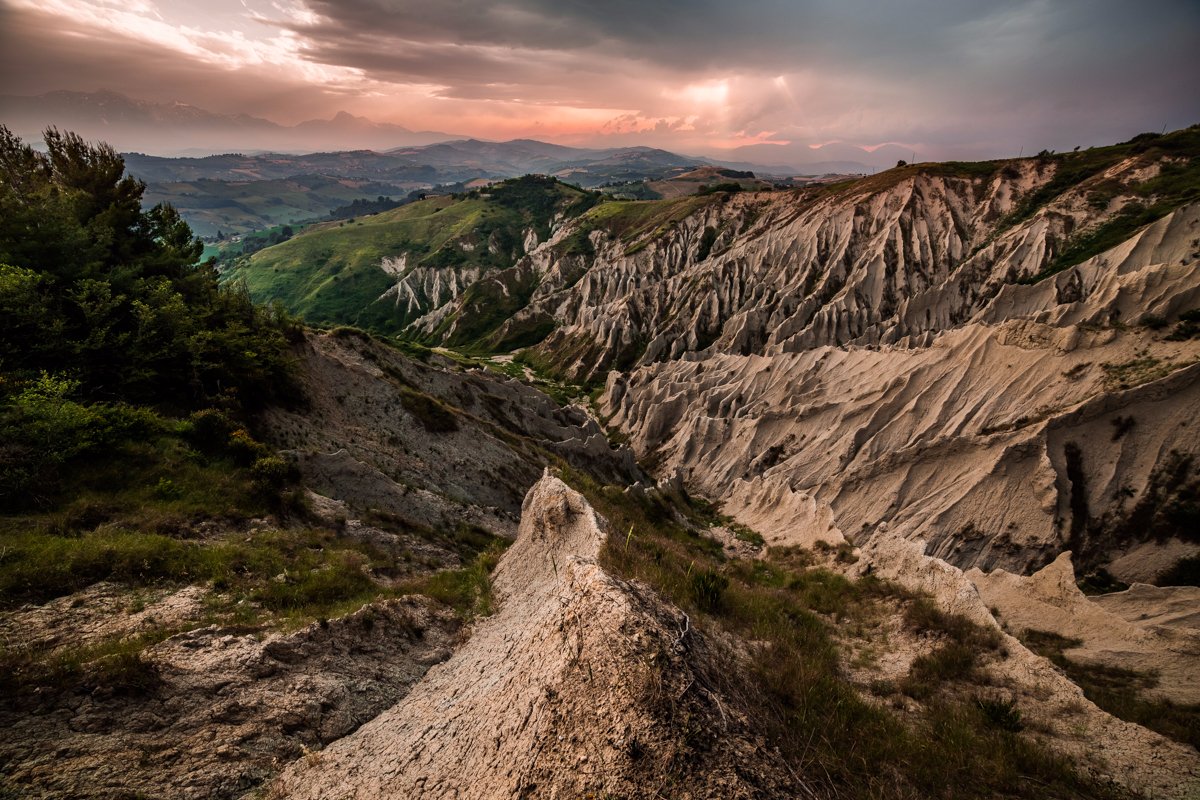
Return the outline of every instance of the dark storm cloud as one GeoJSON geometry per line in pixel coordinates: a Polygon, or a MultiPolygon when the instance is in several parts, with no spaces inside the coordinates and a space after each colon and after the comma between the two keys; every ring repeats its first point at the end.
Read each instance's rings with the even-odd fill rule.
{"type": "MultiPolygon", "coordinates": [[[[1025,146],[1058,148],[1112,141],[1148,128],[1179,127],[1199,120],[1200,1],[1152,0],[1136,4],[1114,0],[911,0],[902,4],[862,0],[606,0],[248,0],[256,30],[287,34],[281,49],[240,59],[233,69],[150,36],[126,36],[121,25],[91,31],[71,11],[120,6],[118,0],[43,0],[57,11],[37,10],[32,0],[0,0],[0,82],[9,94],[104,86],[151,99],[180,99],[226,112],[237,110],[292,120],[327,115],[341,108],[421,127],[440,125],[481,135],[497,135],[488,125],[538,125],[550,135],[621,135],[664,146],[774,139],[811,143],[838,139],[866,144],[892,140],[923,147],[925,155],[994,156],[1025,146]]],[[[182,8],[163,0],[137,0],[167,15],[182,8]]]]}
{"type": "Polygon", "coordinates": [[[792,124],[764,94],[732,98],[726,122],[811,136],[814,118],[857,105],[876,117],[883,111],[893,127],[847,134],[928,142],[988,140],[989,129],[1006,137],[1027,132],[1059,139],[1095,119],[1103,136],[1143,119],[1149,124],[1187,125],[1200,110],[1194,76],[1200,73],[1200,4],[1191,0],[1133,3],[1110,0],[1022,0],[1018,2],[922,0],[900,4],[857,0],[771,0],[737,3],[695,0],[580,2],[576,0],[308,0],[316,21],[293,27],[307,42],[306,56],[322,63],[354,66],[376,77],[440,85],[442,96],[507,99],[518,96],[545,103],[631,104],[647,117],[654,117],[657,86],[725,75],[812,75],[829,87],[827,94],[809,93],[792,124]]]}
{"type": "Polygon", "coordinates": [[[923,72],[971,61],[972,51],[989,48],[991,37],[1011,38],[1008,55],[1018,67],[1024,52],[1040,45],[1036,54],[1047,63],[1093,61],[1135,53],[1152,61],[1179,49],[1193,50],[1200,27],[1200,4],[1190,0],[1131,3],[1124,0],[1020,0],[1014,3],[977,0],[915,0],[904,3],[881,3],[876,0],[762,0],[736,3],[713,0],[609,0],[602,2],[547,0],[310,0],[305,4],[321,19],[296,29],[316,42],[337,45],[382,41],[483,45],[537,51],[604,53],[682,71],[727,68],[776,70],[801,66],[878,66],[923,72]]]}

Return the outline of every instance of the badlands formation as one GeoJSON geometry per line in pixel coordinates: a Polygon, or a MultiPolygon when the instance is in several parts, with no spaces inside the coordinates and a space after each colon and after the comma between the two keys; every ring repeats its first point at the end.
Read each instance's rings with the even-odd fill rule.
{"type": "MultiPolygon", "coordinates": [[[[1148,676],[1146,692],[1178,704],[1194,704],[1200,645],[1194,588],[1169,585],[1193,579],[1200,548],[1200,344],[1194,323],[1200,303],[1200,207],[1193,190],[1143,226],[1124,222],[1160,197],[1152,190],[1197,159],[1191,150],[1167,158],[1129,154],[1090,174],[1068,180],[1069,160],[1026,159],[971,176],[939,165],[903,168],[832,190],[733,195],[634,233],[585,221],[566,225],[513,269],[534,271],[540,282],[528,305],[500,327],[501,332],[551,318],[555,329],[533,352],[569,378],[605,382],[598,412],[656,475],[673,475],[774,546],[858,546],[864,569],[933,594],[942,605],[1012,632],[1039,631],[1061,636],[1072,661],[1148,676]],[[554,244],[583,232],[595,254],[562,256],[554,244]],[[1110,593],[1086,597],[1075,584],[1083,578],[1110,593]]],[[[1147,750],[1130,755],[1117,743],[1146,736],[1109,718],[1092,750],[1110,752],[1144,780],[1147,750]]],[[[1196,753],[1184,745],[1164,775],[1195,777],[1196,753]]],[[[1027,669],[1045,675],[1048,662],[1013,642],[1027,669]]],[[[1158,740],[1148,750],[1163,753],[1176,746],[1158,740]]]]}
{"type": "MultiPolygon", "coordinates": [[[[1111,153],[1081,172],[1068,155],[974,165],[908,165],[857,181],[793,191],[723,193],[648,204],[603,203],[523,234],[524,254],[508,269],[410,267],[400,253],[380,267],[395,281],[382,298],[413,322],[398,345],[349,329],[304,334],[294,345],[308,404],[264,411],[261,438],[296,463],[307,491],[305,524],[372,554],[363,570],[381,597],[350,613],[293,628],[208,622],[204,610],[221,586],[160,587],[134,604],[110,584],[4,614],[5,641],[54,655],[71,629],[103,643],[167,621],[181,632],[149,641],[142,655],[155,677],[137,692],[89,686],[19,696],[0,709],[0,792],[39,797],[476,798],[1196,797],[1200,790],[1197,587],[1193,586],[1200,549],[1200,201],[1196,194],[1194,129],[1111,153]],[[467,332],[475,353],[533,342],[513,360],[443,350],[467,332]],[[513,375],[577,398],[563,406],[513,375]]],[[[267,518],[221,534],[247,538],[288,521],[267,518]]]]}
{"type": "MultiPolygon", "coordinates": [[[[1200,473],[1200,343],[1193,325],[1200,302],[1200,206],[1193,195],[1163,201],[1155,191],[1196,156],[1132,153],[1073,180],[1063,159],[1013,160],[976,173],[953,165],[919,165],[829,189],[726,195],[638,225],[601,206],[578,219],[565,219],[511,269],[478,277],[494,295],[514,296],[511,287],[536,285],[525,306],[499,325],[489,341],[508,342],[525,330],[551,330],[525,359],[565,379],[604,385],[595,410],[628,443],[645,469],[719,505],[729,524],[710,531],[734,558],[759,558],[791,548],[851,554],[830,567],[928,594],[939,608],[1000,634],[1002,657],[988,668],[1048,746],[1117,786],[1152,797],[1184,797],[1200,791],[1200,763],[1194,747],[1103,711],[1076,684],[1080,668],[1137,680],[1145,697],[1193,709],[1200,640],[1193,587],[1166,586],[1200,555],[1196,502],[1200,473]],[[1142,225],[1128,222],[1157,199],[1169,206],[1142,225]],[[734,528],[760,535],[764,548],[736,540],[734,528]],[[1089,597],[1076,584],[1085,578],[1108,593],[1089,597]]],[[[518,540],[496,570],[497,616],[480,623],[471,640],[390,711],[310,761],[293,765],[273,787],[282,796],[416,797],[653,796],[653,763],[673,763],[655,711],[636,690],[645,653],[682,640],[679,614],[599,567],[592,509],[548,476],[530,491],[518,540]]],[[[746,725],[760,711],[706,688],[700,713],[725,731],[697,772],[673,775],[678,797],[801,796],[830,790],[755,753],[746,725]]],[[[427,341],[448,341],[482,312],[466,293],[449,292],[412,326],[427,341]]],[[[845,667],[863,685],[916,670],[922,646],[898,633],[869,669],[845,667]]],[[[709,669],[687,650],[659,678],[690,687],[709,669]]]]}

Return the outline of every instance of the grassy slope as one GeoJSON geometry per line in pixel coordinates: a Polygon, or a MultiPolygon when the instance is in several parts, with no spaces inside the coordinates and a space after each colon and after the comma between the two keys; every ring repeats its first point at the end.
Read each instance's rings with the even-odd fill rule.
{"type": "Polygon", "coordinates": [[[421,266],[438,267],[477,266],[487,269],[505,269],[523,254],[523,233],[532,226],[544,240],[554,214],[590,203],[590,195],[563,184],[534,178],[505,182],[486,194],[475,192],[459,197],[437,197],[347,223],[328,223],[312,226],[288,242],[261,251],[230,272],[228,278],[245,279],[252,296],[259,301],[282,300],[286,307],[311,322],[321,324],[356,324],[390,334],[411,321],[388,307],[373,304],[395,281],[378,266],[383,258],[408,254],[410,268],[421,266]],[[475,249],[463,250],[462,242],[475,249]]]}
{"type": "MultiPolygon", "coordinates": [[[[1019,708],[1001,701],[985,665],[1005,658],[998,633],[937,609],[930,600],[869,576],[855,581],[814,564],[814,554],[797,548],[771,548],[763,560],[728,559],[716,543],[695,531],[716,521],[708,508],[685,497],[629,495],[619,487],[600,485],[575,471],[563,469],[563,478],[584,494],[613,529],[600,558],[606,568],[619,576],[639,580],[691,615],[691,624],[719,641],[730,635],[752,643],[723,675],[712,676],[722,690],[763,710],[754,723],[765,739],[823,795],[844,798],[1014,797],[1119,798],[1121,790],[1093,783],[1022,730],[1019,708]],[[901,606],[908,629],[940,642],[928,656],[916,660],[901,686],[879,687],[877,695],[912,698],[889,704],[917,710],[899,715],[883,704],[866,700],[844,676],[840,663],[837,632],[889,613],[901,606]]],[[[668,699],[664,715],[686,710],[678,700],[668,699]]],[[[687,749],[686,739],[677,760],[704,755],[687,749]]],[[[668,786],[677,763],[662,766],[668,786]]]]}

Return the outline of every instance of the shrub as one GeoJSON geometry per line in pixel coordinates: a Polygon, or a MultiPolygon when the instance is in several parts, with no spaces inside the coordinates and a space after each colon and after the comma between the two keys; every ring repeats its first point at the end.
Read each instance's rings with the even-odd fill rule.
{"type": "Polygon", "coordinates": [[[166,423],[148,410],[121,405],[81,403],[72,397],[79,391],[79,382],[65,377],[42,372],[40,377],[26,383],[7,406],[0,406],[0,506],[13,507],[43,501],[57,489],[62,469],[80,457],[97,452],[129,437],[142,437],[167,428],[166,423]]]}
{"type": "Polygon", "coordinates": [[[1141,318],[1140,323],[1143,326],[1155,330],[1162,330],[1167,326],[1168,322],[1166,318],[1160,315],[1152,314],[1146,314],[1141,318]]]}
{"type": "Polygon", "coordinates": [[[981,696],[976,698],[975,703],[983,715],[987,725],[992,728],[1017,733],[1025,728],[1021,720],[1021,713],[1017,707],[1017,702],[1015,698],[1006,700],[981,696]]]}
{"type": "Polygon", "coordinates": [[[274,494],[298,478],[298,471],[292,462],[276,455],[259,457],[251,467],[251,475],[257,491],[267,494],[274,494]]]}
{"type": "Polygon", "coordinates": [[[188,439],[200,451],[211,454],[219,453],[225,450],[233,433],[237,428],[236,424],[224,413],[214,408],[207,408],[194,413],[189,417],[190,426],[187,430],[188,439]]]}
{"type": "Polygon", "coordinates": [[[738,182],[722,182],[712,185],[702,185],[697,191],[697,195],[704,196],[720,193],[724,193],[731,194],[743,191],[743,187],[738,182]]]}
{"type": "Polygon", "coordinates": [[[256,461],[270,455],[270,449],[254,439],[246,429],[240,428],[231,433],[226,444],[226,450],[238,464],[247,466],[252,464],[256,461]]]}
{"type": "Polygon", "coordinates": [[[1180,314],[1179,319],[1172,331],[1167,337],[1168,340],[1175,341],[1183,341],[1200,336],[1200,309],[1194,309],[1180,314]]]}
{"type": "Polygon", "coordinates": [[[725,592],[729,584],[728,578],[710,569],[690,573],[690,588],[693,600],[701,610],[710,613],[716,613],[722,606],[725,592]]]}
{"type": "Polygon", "coordinates": [[[1098,595],[1121,591],[1129,588],[1128,584],[1117,579],[1103,567],[1097,569],[1078,579],[1076,584],[1085,595],[1098,595]]]}

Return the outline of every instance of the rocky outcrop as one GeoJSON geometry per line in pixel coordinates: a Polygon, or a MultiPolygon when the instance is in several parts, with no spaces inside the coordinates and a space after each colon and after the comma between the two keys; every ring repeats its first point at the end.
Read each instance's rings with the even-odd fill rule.
{"type": "Polygon", "coordinates": [[[376,303],[386,305],[390,304],[401,325],[415,321],[431,310],[446,306],[461,296],[465,289],[480,278],[485,271],[479,266],[456,266],[435,268],[422,266],[409,267],[407,253],[397,257],[381,259],[380,268],[397,281],[379,297],[376,303]]]}
{"type": "Polygon", "coordinates": [[[471,639],[447,662],[433,669],[404,700],[356,732],[312,757],[292,764],[272,788],[275,796],[294,798],[470,798],[632,796],[715,798],[797,796],[803,789],[756,737],[745,710],[715,687],[721,662],[716,646],[694,629],[686,615],[656,599],[647,589],[614,578],[597,563],[606,528],[582,496],[548,474],[532,488],[525,500],[520,533],[494,572],[495,615],[479,623],[471,639]]]}
{"type": "MultiPolygon", "coordinates": [[[[1125,207],[1142,202],[1135,189],[1170,166],[1165,160],[1132,155],[1097,173],[1049,191],[1066,165],[1035,159],[1009,161],[987,172],[928,165],[894,170],[838,188],[687,198],[661,209],[623,209],[586,216],[567,225],[518,264],[518,269],[541,277],[528,303],[503,325],[521,328],[534,320],[553,321],[554,330],[538,348],[545,358],[576,379],[598,379],[608,370],[710,353],[765,354],[802,351],[823,346],[891,344],[962,326],[997,300],[1010,311],[1032,296],[1052,293],[1062,302],[1096,290],[1086,270],[1040,282],[1029,292],[1017,282],[1037,275],[1074,242],[1119,217],[1125,207]],[[581,255],[566,243],[586,237],[591,254],[581,255]],[[1050,195],[1030,210],[1025,204],[1044,190],[1050,195]],[[1096,202],[1097,190],[1113,195],[1105,204],[1096,202]]],[[[1176,251],[1154,259],[1177,267],[1191,258],[1189,220],[1177,218],[1178,232],[1161,225],[1132,239],[1124,255],[1139,261],[1163,238],[1176,251]]],[[[1111,305],[1115,312],[1169,314],[1191,307],[1187,297],[1151,301],[1144,290],[1133,303],[1111,305]]]]}
{"type": "Polygon", "coordinates": [[[145,796],[215,798],[238,798],[276,773],[282,765],[351,732],[402,697],[432,665],[450,656],[460,625],[451,612],[424,598],[407,598],[371,605],[340,619],[313,624],[290,634],[205,626],[167,639],[144,652],[136,686],[110,676],[65,695],[6,697],[0,708],[0,759],[5,765],[2,787],[22,796],[57,800],[145,796]]]}

